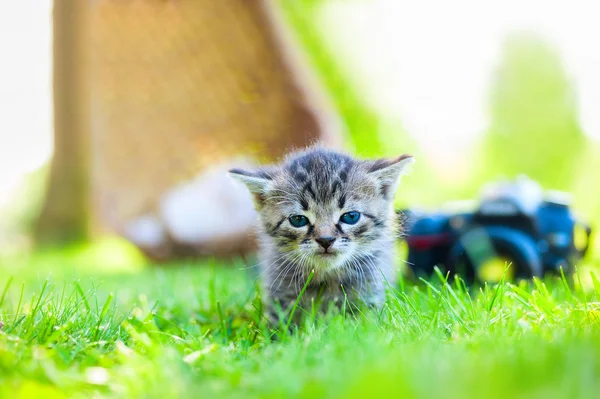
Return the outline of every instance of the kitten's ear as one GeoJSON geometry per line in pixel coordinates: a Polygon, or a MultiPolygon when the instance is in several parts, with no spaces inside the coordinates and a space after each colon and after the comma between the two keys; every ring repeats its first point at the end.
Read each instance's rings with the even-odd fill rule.
{"type": "Polygon", "coordinates": [[[230,176],[244,184],[252,194],[257,204],[258,205],[262,204],[269,185],[272,180],[272,176],[265,171],[261,170],[255,171],[250,171],[236,168],[229,170],[230,176]]]}
{"type": "Polygon", "coordinates": [[[394,192],[402,176],[408,172],[410,165],[414,162],[414,158],[410,155],[402,155],[402,156],[390,159],[381,159],[373,161],[367,161],[367,173],[375,178],[379,181],[382,193],[385,197],[394,192]]]}

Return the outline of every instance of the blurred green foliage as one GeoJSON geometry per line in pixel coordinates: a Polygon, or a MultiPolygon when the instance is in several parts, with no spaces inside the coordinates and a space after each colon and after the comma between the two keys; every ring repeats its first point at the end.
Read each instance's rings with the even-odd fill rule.
{"type": "Polygon", "coordinates": [[[544,187],[565,190],[571,189],[576,176],[578,162],[586,140],[578,121],[577,112],[576,94],[559,53],[552,45],[534,34],[513,34],[507,38],[502,49],[501,62],[492,78],[490,97],[490,127],[483,137],[479,170],[488,178],[509,177],[525,174],[541,183],[544,187]]]}
{"type": "Polygon", "coordinates": [[[600,220],[600,210],[591,199],[600,194],[594,183],[600,178],[599,157],[599,145],[585,136],[578,119],[576,92],[561,55],[551,42],[536,34],[519,32],[508,35],[502,46],[498,66],[490,78],[488,98],[489,127],[474,139],[470,150],[464,157],[469,165],[468,170],[459,172],[467,177],[452,182],[444,181],[420,148],[417,141],[396,121],[388,120],[367,105],[356,88],[349,70],[333,49],[328,47],[317,24],[319,11],[325,0],[295,0],[279,2],[310,62],[334,103],[347,129],[348,148],[363,156],[391,156],[400,151],[415,154],[418,162],[403,192],[402,205],[432,205],[455,199],[472,199],[478,195],[481,185],[492,180],[516,177],[523,174],[540,182],[544,188],[570,191],[575,194],[575,203],[588,216],[600,220]]]}
{"type": "Polygon", "coordinates": [[[434,196],[431,188],[436,187],[435,183],[427,187],[417,182],[429,181],[434,183],[436,179],[432,166],[423,160],[424,156],[417,142],[406,131],[398,119],[387,118],[368,105],[354,83],[353,78],[343,59],[323,40],[321,26],[318,25],[320,8],[325,2],[324,0],[296,0],[286,1],[280,0],[279,4],[309,63],[333,104],[341,119],[345,128],[347,149],[362,157],[392,157],[407,153],[413,155],[418,161],[418,167],[413,168],[410,179],[407,179],[403,195],[397,199],[397,205],[401,207],[429,200],[434,196]]]}
{"type": "Polygon", "coordinates": [[[389,156],[398,155],[398,151],[418,151],[418,145],[407,133],[399,121],[383,117],[376,109],[372,109],[363,99],[344,60],[322,39],[322,27],[318,25],[320,7],[326,2],[322,0],[293,0],[291,1],[280,1],[280,5],[297,38],[317,76],[333,103],[342,120],[347,131],[347,147],[358,155],[366,157],[372,157],[385,155],[389,156]]]}

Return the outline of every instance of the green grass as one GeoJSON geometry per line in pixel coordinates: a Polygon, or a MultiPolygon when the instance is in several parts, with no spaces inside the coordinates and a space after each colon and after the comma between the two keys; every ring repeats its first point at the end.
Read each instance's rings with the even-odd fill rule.
{"type": "Polygon", "coordinates": [[[571,288],[559,278],[515,286],[507,283],[473,290],[435,278],[429,283],[403,284],[390,297],[384,312],[350,316],[332,315],[305,323],[296,333],[273,340],[261,312],[254,271],[241,263],[225,265],[210,263],[181,265],[164,269],[133,269],[119,274],[113,270],[105,271],[92,261],[89,268],[74,265],[83,258],[56,255],[39,259],[16,258],[0,263],[0,319],[4,324],[0,331],[0,398],[179,398],[292,398],[299,397],[364,398],[372,396],[414,398],[596,398],[600,389],[600,284],[583,272],[584,281],[571,288]],[[63,258],[62,269],[56,265],[63,258]]]}

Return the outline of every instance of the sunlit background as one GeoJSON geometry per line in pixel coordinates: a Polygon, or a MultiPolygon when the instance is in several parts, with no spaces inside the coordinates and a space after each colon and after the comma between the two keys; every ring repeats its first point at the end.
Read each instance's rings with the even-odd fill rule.
{"type": "MultiPolygon", "coordinates": [[[[535,90],[536,85],[553,85],[558,78],[568,89],[558,101],[572,108],[574,122],[588,144],[567,144],[563,147],[552,139],[550,144],[567,158],[575,157],[577,170],[567,177],[569,184],[557,177],[557,188],[573,191],[582,210],[595,215],[595,172],[600,126],[600,48],[597,44],[600,28],[596,20],[600,8],[594,0],[558,1],[529,0],[479,1],[474,0],[444,1],[405,1],[389,0],[355,1],[332,0],[305,3],[312,7],[303,7],[301,1],[285,6],[292,22],[300,9],[316,18],[291,24],[307,40],[301,41],[309,54],[316,35],[309,36],[305,32],[315,27],[319,44],[329,51],[336,67],[334,71],[320,71],[321,81],[327,81],[327,74],[343,74],[343,85],[351,86],[356,99],[374,115],[377,122],[367,126],[377,129],[382,147],[401,150],[408,139],[414,140],[419,153],[423,172],[414,173],[430,180],[410,183],[410,190],[421,190],[421,194],[410,195],[408,199],[434,205],[459,196],[473,196],[479,184],[488,179],[519,172],[501,167],[492,172],[489,165],[479,161],[487,159],[486,134],[498,130],[502,106],[506,116],[513,112],[529,118],[523,107],[534,106],[557,91],[535,90]],[[506,81],[499,83],[499,72],[504,68],[506,81]],[[503,102],[516,104],[515,109],[507,111],[503,102]],[[433,198],[431,184],[440,188],[433,198]],[[518,69],[533,69],[520,75],[518,69]],[[491,172],[478,175],[479,168],[491,172]],[[513,61],[524,65],[511,66],[513,61]]],[[[26,0],[0,4],[0,47],[2,51],[0,76],[0,207],[12,209],[27,176],[48,162],[52,152],[51,5],[50,0],[26,0]]],[[[532,135],[530,141],[523,137],[518,148],[496,148],[500,151],[516,152],[520,158],[544,157],[539,136],[532,135]]],[[[538,167],[547,169],[547,176],[532,176],[551,186],[555,172],[543,162],[529,169],[535,174],[538,167]]],[[[544,113],[553,108],[540,107],[535,115],[542,120],[556,116],[544,113]]],[[[504,152],[499,155],[511,163],[514,155],[504,152]]],[[[328,66],[313,57],[313,66],[328,66]]],[[[543,122],[533,129],[544,129],[543,122]]]]}
{"type": "Polygon", "coordinates": [[[0,155],[1,162],[0,173],[0,204],[5,205],[26,174],[31,172],[43,165],[51,157],[52,145],[52,101],[51,66],[52,62],[51,35],[51,0],[32,0],[31,1],[5,2],[0,5],[0,49],[2,49],[2,61],[0,65],[0,155]]]}
{"type": "MultiPolygon", "coordinates": [[[[233,397],[262,398],[366,397],[523,398],[598,398],[600,359],[600,234],[582,259],[590,236],[585,221],[600,229],[600,0],[0,0],[0,398],[124,398],[233,397]],[[225,173],[232,167],[252,168],[317,140],[361,157],[395,157],[408,152],[417,159],[410,174],[403,177],[394,206],[424,211],[425,218],[403,219],[406,235],[397,241],[398,257],[387,266],[401,272],[396,285],[377,267],[388,259],[385,236],[351,253],[352,264],[306,274],[312,261],[287,244],[278,259],[257,259],[256,216],[248,190],[225,173]],[[477,205],[484,185],[525,174],[547,189],[570,193],[575,216],[553,203],[531,217],[515,216],[513,202],[487,201],[487,213],[426,217],[435,211],[477,205]],[[285,300],[298,297],[280,326],[266,322],[270,295],[284,292],[285,300]],[[389,291],[384,308],[374,313],[352,305],[353,298],[380,301],[367,288],[380,286],[379,270],[389,291]],[[343,313],[320,317],[314,305],[334,294],[340,285],[342,294],[335,298],[343,313]],[[296,329],[296,315],[308,321],[296,329]]],[[[529,204],[540,205],[535,183],[517,186],[529,204]]]]}

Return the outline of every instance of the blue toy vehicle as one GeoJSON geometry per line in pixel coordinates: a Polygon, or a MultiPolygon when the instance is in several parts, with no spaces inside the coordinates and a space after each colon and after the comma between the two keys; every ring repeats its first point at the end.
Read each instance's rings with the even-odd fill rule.
{"type": "Polygon", "coordinates": [[[498,281],[503,275],[509,279],[525,279],[550,273],[560,273],[561,267],[566,275],[571,272],[575,263],[586,254],[590,241],[591,227],[576,218],[570,209],[568,197],[565,193],[543,192],[537,183],[526,178],[520,178],[515,181],[496,183],[484,188],[479,204],[467,212],[453,212],[425,213],[413,211],[402,211],[408,249],[408,264],[416,275],[429,276],[437,265],[442,271],[450,272],[451,276],[459,275],[467,281],[498,281]]]}

